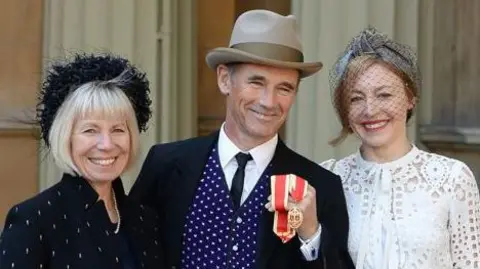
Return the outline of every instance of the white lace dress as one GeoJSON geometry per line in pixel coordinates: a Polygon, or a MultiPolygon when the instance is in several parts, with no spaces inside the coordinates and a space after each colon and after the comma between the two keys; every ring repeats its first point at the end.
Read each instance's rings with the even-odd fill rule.
{"type": "Polygon", "coordinates": [[[456,268],[467,269],[480,268],[480,202],[479,191],[473,173],[465,164],[457,160],[426,152],[414,147],[408,154],[397,160],[389,163],[379,164],[368,162],[362,158],[359,152],[337,161],[332,159],[320,164],[338,175],[342,178],[348,208],[350,227],[348,246],[350,254],[358,269],[412,269],[416,268],[431,269],[449,269],[456,268]]]}

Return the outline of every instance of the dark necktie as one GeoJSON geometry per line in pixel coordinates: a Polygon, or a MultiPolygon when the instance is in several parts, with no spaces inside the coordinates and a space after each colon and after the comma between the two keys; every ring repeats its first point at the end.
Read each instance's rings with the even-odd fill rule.
{"type": "Polygon", "coordinates": [[[248,161],[252,159],[251,155],[239,152],[235,157],[237,161],[238,165],[238,167],[234,175],[230,192],[233,202],[235,210],[236,208],[237,210],[240,206],[243,189],[245,173],[245,167],[248,161]]]}

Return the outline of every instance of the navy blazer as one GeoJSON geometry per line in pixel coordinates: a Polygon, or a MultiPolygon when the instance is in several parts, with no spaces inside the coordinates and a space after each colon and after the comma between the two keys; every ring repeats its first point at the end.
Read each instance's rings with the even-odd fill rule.
{"type": "MultiPolygon", "coordinates": [[[[352,261],[347,251],[348,219],[345,198],[340,178],[336,175],[289,149],[283,142],[279,140],[272,162],[272,174],[295,174],[305,179],[316,189],[317,197],[317,210],[318,218],[322,226],[320,253],[317,260],[309,262],[305,261],[300,250],[300,241],[296,237],[285,244],[272,232],[274,214],[265,210],[261,217],[256,264],[256,269],[325,268],[331,269],[344,268],[354,268],[352,261]]],[[[159,224],[167,268],[179,268],[185,220],[210,152],[218,139],[218,132],[209,136],[153,146],[146,159],[138,179],[130,192],[129,196],[142,203],[150,205],[157,209],[160,216],[159,224]]]]}
{"type": "Polygon", "coordinates": [[[159,230],[156,226],[159,216],[152,210],[131,201],[126,196],[120,179],[115,179],[113,185],[121,218],[120,233],[114,234],[116,225],[111,223],[103,201],[98,200],[98,194],[83,178],[70,176],[65,174],[60,182],[32,198],[13,207],[8,213],[4,229],[0,239],[0,269],[21,269],[56,268],[60,269],[113,268],[125,269],[144,268],[163,268],[162,251],[160,245],[159,230]]]}

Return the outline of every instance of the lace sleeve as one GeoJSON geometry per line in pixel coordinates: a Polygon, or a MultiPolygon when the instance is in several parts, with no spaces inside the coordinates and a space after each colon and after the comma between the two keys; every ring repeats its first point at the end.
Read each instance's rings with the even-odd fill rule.
{"type": "Polygon", "coordinates": [[[450,208],[450,221],[449,223],[451,250],[454,268],[471,269],[476,269],[480,268],[480,203],[479,190],[473,174],[471,170],[465,164],[461,163],[454,171],[453,175],[452,202],[450,208]]]}

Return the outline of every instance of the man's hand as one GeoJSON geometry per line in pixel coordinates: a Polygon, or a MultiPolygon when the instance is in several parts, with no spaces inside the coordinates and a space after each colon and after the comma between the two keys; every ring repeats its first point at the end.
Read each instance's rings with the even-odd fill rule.
{"type": "MultiPolygon", "coordinates": [[[[303,200],[297,203],[296,204],[290,195],[286,209],[286,211],[290,210],[294,207],[297,207],[303,214],[303,221],[301,225],[297,230],[298,235],[300,236],[302,240],[306,240],[310,239],[317,231],[319,226],[319,222],[317,217],[316,198],[316,192],[314,188],[309,185],[307,189],[307,192],[303,200]]],[[[268,197],[269,202],[265,206],[270,212],[274,212],[273,204],[272,206],[271,201],[271,196],[268,197]]]]}

